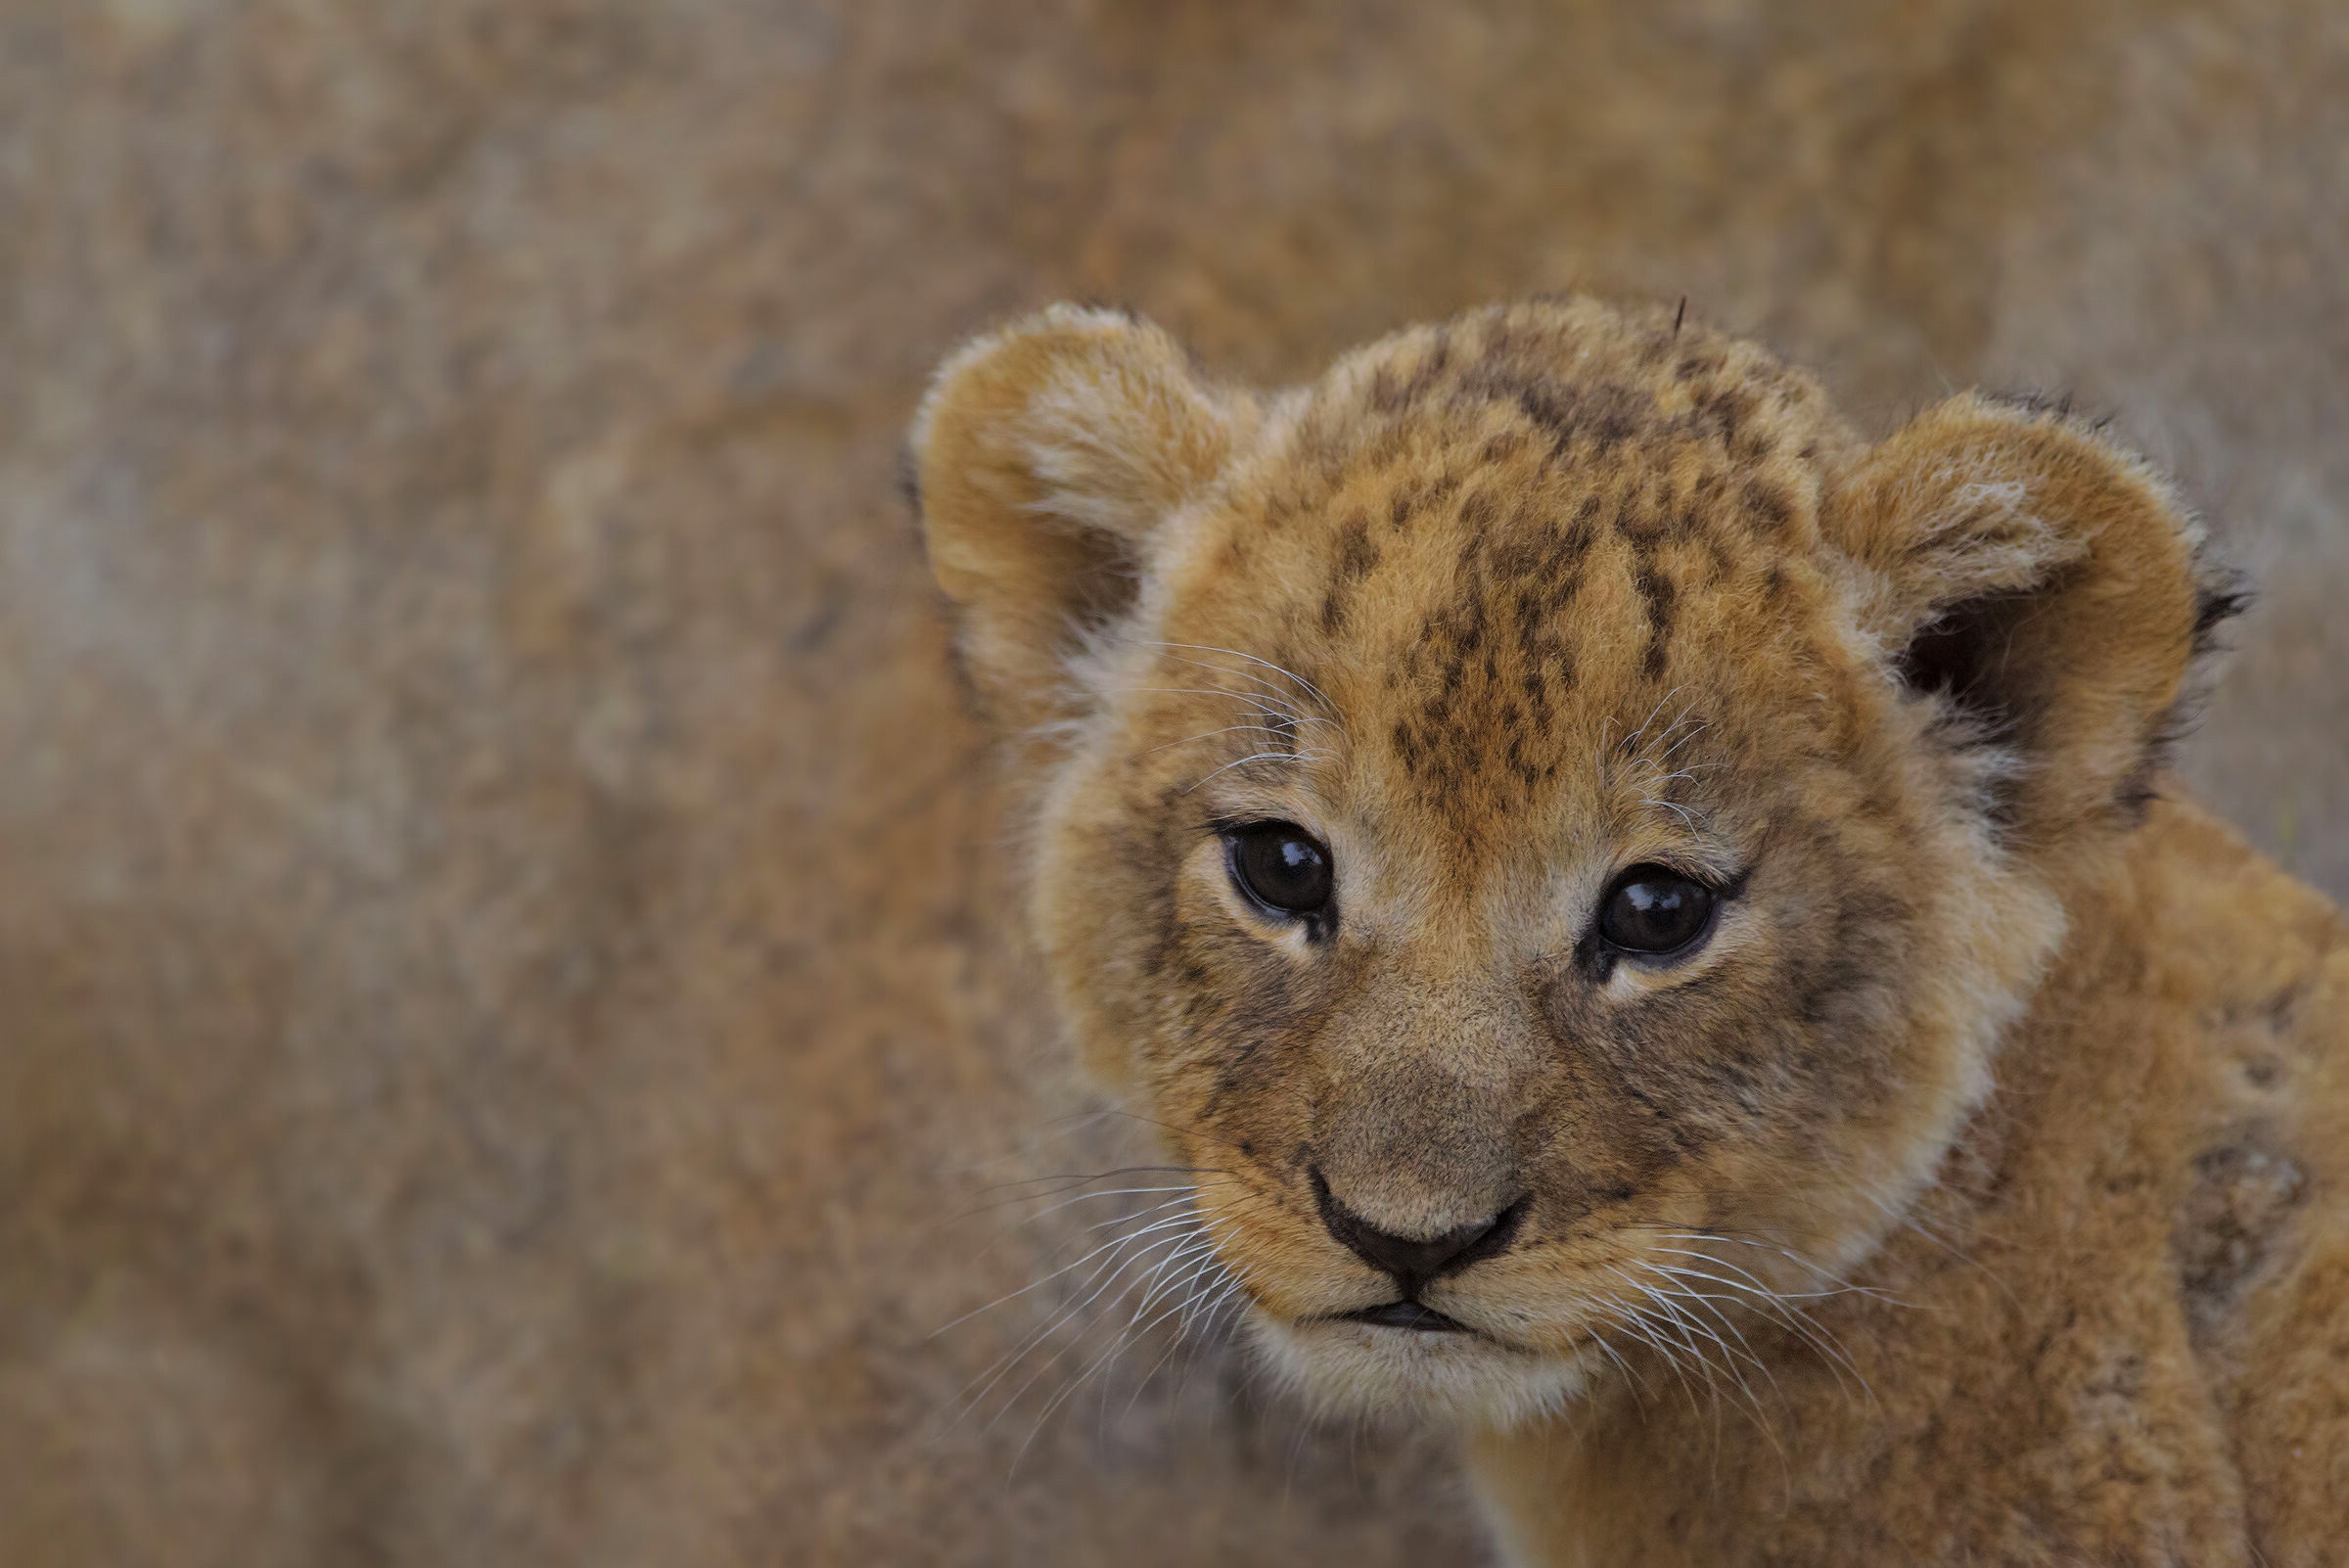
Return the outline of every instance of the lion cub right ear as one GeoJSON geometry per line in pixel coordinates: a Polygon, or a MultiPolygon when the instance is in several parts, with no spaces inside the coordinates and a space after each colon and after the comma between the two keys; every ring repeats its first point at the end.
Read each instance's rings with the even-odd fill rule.
{"type": "Polygon", "coordinates": [[[1075,701],[1066,662],[1087,632],[1112,621],[1134,601],[1149,543],[1164,520],[1219,474],[1256,417],[1253,400],[1201,386],[1164,331],[1121,312],[1057,305],[965,346],[943,365],[910,429],[910,450],[932,568],[942,589],[960,612],[960,641],[973,677],[1001,720],[1025,728],[1068,715],[1075,701]]]}
{"type": "Polygon", "coordinates": [[[2064,853],[2091,829],[2132,823],[2147,800],[2192,662],[2208,647],[2214,626],[2243,602],[2232,583],[2201,558],[2199,530],[2157,474],[2063,413],[1964,394],[1927,411],[1872,450],[1827,512],[1828,533],[1861,568],[1860,621],[1889,652],[1888,669],[1912,695],[1941,704],[1943,744],[1999,766],[1982,772],[1978,803],[2021,854],[2064,853]]]}

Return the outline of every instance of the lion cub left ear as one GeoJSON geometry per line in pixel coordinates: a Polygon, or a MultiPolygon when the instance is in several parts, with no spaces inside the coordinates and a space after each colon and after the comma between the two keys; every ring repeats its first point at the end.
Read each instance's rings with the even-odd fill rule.
{"type": "Polygon", "coordinates": [[[2157,475],[2088,428],[2057,413],[1964,395],[1934,408],[1874,448],[1828,505],[1828,535],[1859,567],[1859,616],[1910,691],[1945,704],[1944,737],[1980,760],[1986,807],[2025,854],[2060,845],[2085,826],[2132,821],[2145,801],[2192,662],[2242,598],[2198,561],[2200,530],[2157,475]]]}
{"type": "Polygon", "coordinates": [[[1221,473],[1255,419],[1253,399],[1206,387],[1192,376],[1178,347],[1162,330],[1123,313],[1059,304],[966,346],[942,366],[912,427],[909,447],[933,571],[944,592],[960,610],[960,641],[972,674],[1000,720],[1023,728],[1067,715],[1082,699],[1072,690],[1066,663],[1087,632],[1116,620],[1134,600],[1148,548],[1165,519],[1221,473]]]}

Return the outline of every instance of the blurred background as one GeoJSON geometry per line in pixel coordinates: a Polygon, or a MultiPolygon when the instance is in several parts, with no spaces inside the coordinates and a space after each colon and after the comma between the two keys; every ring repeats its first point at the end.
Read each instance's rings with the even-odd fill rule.
{"type": "Polygon", "coordinates": [[[1149,1156],[1072,1085],[1007,912],[1003,817],[893,470],[926,370],[964,334],[1062,296],[1136,305],[1228,375],[1278,382],[1395,325],[1536,289],[1672,300],[1811,365],[1871,432],[1966,384],[2068,392],[2172,470],[2263,590],[2184,773],[2262,847],[2338,897],[2349,884],[2349,9],[2328,0],[1238,4],[1238,0],[327,3],[322,0],[16,0],[0,29],[0,1562],[45,1564],[1397,1564],[1475,1560],[1474,1536],[1443,1451],[1407,1437],[1306,1430],[1216,1349],[1152,1339],[1039,1420],[1084,1357],[1018,1367],[1032,1394],[967,1393],[1069,1299],[1057,1285],[935,1331],[1045,1272],[1100,1211],[1051,1211],[1052,1181],[1149,1156]]]}

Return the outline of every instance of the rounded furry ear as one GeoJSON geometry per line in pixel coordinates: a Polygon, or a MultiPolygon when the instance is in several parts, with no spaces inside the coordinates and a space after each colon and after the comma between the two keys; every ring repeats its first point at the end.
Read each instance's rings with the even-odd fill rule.
{"type": "Polygon", "coordinates": [[[2189,669],[2216,624],[2241,603],[2198,562],[2199,529],[2149,467],[2058,412],[1963,395],[1932,409],[1870,451],[1829,504],[1828,534],[1858,566],[1860,618],[1909,690],[1941,704],[1937,735],[1972,758],[1983,809],[2026,851],[2103,820],[2131,821],[2148,799],[2163,745],[2172,735],[2189,669]]]}
{"type": "Polygon", "coordinates": [[[1067,656],[1133,602],[1147,546],[1164,519],[1220,473],[1254,414],[1249,399],[1205,389],[1190,373],[1179,349],[1162,330],[1121,312],[1059,304],[965,346],[942,366],[911,429],[910,454],[934,575],[960,614],[960,643],[972,675],[1001,718],[1025,726],[1065,715],[1074,704],[1067,656]]]}

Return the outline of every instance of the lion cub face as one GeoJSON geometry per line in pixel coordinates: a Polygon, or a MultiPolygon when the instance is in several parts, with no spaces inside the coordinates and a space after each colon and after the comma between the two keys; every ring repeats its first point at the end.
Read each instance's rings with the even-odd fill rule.
{"type": "Polygon", "coordinates": [[[1031,917],[1068,1017],[1092,1061],[1197,1167],[1199,1216],[1276,1362],[1321,1403],[1513,1421],[1608,1373],[1634,1306],[1680,1299],[1692,1334],[1833,1278],[1896,1220],[1988,1087],[1995,1046],[2059,939],[2065,867],[2125,827],[2202,622],[2187,525],[2142,470],[2064,421],[1961,398],[1869,449],[1796,377],[1749,346],[1584,301],[1488,310],[1361,350],[1310,389],[1267,398],[1202,386],[1154,328],[1062,308],[967,348],[944,369],[913,438],[934,559],[981,690],[1020,737],[1036,781],[1031,917]]]}

